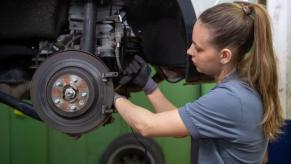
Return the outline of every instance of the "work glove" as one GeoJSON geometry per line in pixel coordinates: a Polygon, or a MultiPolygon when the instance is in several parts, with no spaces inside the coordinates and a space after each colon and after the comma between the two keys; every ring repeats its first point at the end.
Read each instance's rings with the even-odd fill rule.
{"type": "Polygon", "coordinates": [[[131,82],[137,86],[144,89],[142,90],[147,94],[151,93],[154,89],[155,90],[158,86],[155,81],[151,78],[150,73],[150,69],[149,65],[139,56],[137,54],[125,69],[122,73],[124,75],[121,79],[119,83],[122,85],[127,84],[125,83],[131,82]]]}

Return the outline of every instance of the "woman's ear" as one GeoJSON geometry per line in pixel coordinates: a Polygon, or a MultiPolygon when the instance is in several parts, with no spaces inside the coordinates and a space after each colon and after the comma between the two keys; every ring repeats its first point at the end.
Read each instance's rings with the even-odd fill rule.
{"type": "Polygon", "coordinates": [[[232,58],[232,53],[230,49],[226,48],[225,48],[221,50],[220,56],[220,60],[221,64],[226,64],[230,63],[230,62],[232,58]]]}

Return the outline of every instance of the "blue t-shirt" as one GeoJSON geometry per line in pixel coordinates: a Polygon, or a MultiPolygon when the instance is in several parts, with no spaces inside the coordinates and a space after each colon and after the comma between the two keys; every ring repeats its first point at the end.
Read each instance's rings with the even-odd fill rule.
{"type": "MultiPolygon", "coordinates": [[[[264,138],[262,127],[260,123],[262,119],[263,111],[263,107],[260,95],[248,85],[237,78],[236,74],[233,73],[222,82],[218,84],[210,91],[205,95],[201,97],[196,101],[187,104],[183,107],[179,109],[179,113],[186,127],[189,131],[193,142],[198,142],[199,147],[198,152],[198,164],[222,164],[227,163],[231,164],[242,163],[261,163],[266,150],[268,141],[264,138]]],[[[193,152],[192,156],[195,156],[195,152],[193,152]]]]}

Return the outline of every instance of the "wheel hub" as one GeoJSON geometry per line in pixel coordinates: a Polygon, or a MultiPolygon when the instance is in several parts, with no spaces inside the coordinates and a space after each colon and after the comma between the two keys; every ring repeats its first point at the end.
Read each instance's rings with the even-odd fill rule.
{"type": "Polygon", "coordinates": [[[53,85],[51,92],[51,98],[58,110],[60,110],[63,112],[68,113],[77,112],[81,110],[87,104],[89,95],[89,89],[88,85],[85,80],[80,77],[76,75],[68,74],[67,74],[59,77],[58,77],[53,85]]]}

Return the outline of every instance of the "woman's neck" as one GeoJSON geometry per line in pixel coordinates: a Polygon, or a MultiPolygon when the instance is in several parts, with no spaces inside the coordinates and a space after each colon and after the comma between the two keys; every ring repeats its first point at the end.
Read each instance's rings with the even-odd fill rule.
{"type": "Polygon", "coordinates": [[[216,77],[215,75],[215,79],[216,83],[220,83],[227,77],[231,74],[237,70],[234,68],[229,68],[227,69],[223,69],[216,77]]]}

